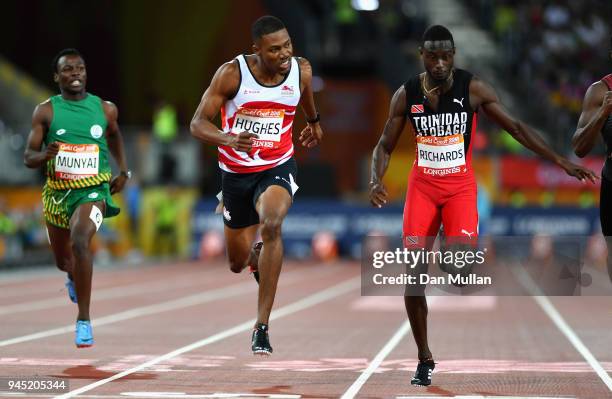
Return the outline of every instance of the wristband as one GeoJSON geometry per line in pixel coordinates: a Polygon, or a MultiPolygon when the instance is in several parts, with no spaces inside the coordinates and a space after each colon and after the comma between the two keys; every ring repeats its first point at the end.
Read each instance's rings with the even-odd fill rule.
{"type": "Polygon", "coordinates": [[[316,117],[313,119],[308,119],[306,120],[308,124],[311,124],[320,122],[320,114],[317,110],[316,117]]]}

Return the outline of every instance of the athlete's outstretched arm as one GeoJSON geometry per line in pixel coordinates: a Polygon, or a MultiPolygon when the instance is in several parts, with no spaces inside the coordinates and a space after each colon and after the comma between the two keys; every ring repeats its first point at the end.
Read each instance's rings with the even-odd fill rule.
{"type": "Polygon", "coordinates": [[[59,143],[55,142],[51,143],[46,147],[45,151],[41,151],[45,135],[47,133],[52,116],[52,107],[48,101],[38,105],[33,112],[31,130],[28,136],[27,142],[24,154],[24,164],[29,168],[37,168],[43,165],[46,161],[55,157],[59,150],[59,143]]]}
{"type": "Polygon", "coordinates": [[[318,113],[315,105],[312,87],[312,68],[308,60],[304,58],[298,58],[300,68],[301,86],[302,99],[301,104],[303,110],[307,121],[310,121],[300,134],[299,139],[302,145],[308,148],[312,148],[321,142],[323,134],[318,118],[318,113]]]}
{"type": "Polygon", "coordinates": [[[197,108],[190,124],[190,129],[192,136],[201,141],[219,146],[222,145],[229,146],[240,151],[250,151],[252,146],[253,139],[258,137],[256,134],[244,132],[237,135],[233,134],[223,134],[212,122],[222,105],[230,98],[236,94],[240,84],[240,74],[238,65],[233,61],[224,64],[218,69],[214,76],[210,85],[203,94],[201,101],[197,108]]]}
{"type": "Polygon", "coordinates": [[[394,94],[390,103],[389,115],[382,134],[377,144],[374,149],[372,157],[370,187],[370,193],[369,193],[371,204],[377,207],[382,207],[387,201],[387,192],[382,182],[382,179],[388,167],[391,155],[405,126],[406,120],[406,95],[404,86],[401,86],[394,94]]]}
{"type": "Polygon", "coordinates": [[[575,177],[580,180],[588,179],[593,183],[597,177],[594,172],[575,164],[553,151],[538,133],[526,124],[519,120],[510,116],[501,103],[495,91],[492,87],[474,76],[470,84],[470,97],[472,108],[476,109],[480,106],[487,116],[497,124],[508,132],[521,144],[544,158],[553,162],[565,170],[570,175],[575,177]]]}
{"type": "Polygon", "coordinates": [[[577,156],[582,157],[588,154],[595,144],[609,115],[612,113],[612,91],[609,92],[604,82],[597,82],[590,86],[585,95],[582,108],[582,112],[579,119],[577,129],[574,134],[572,140],[572,145],[577,156]]]}
{"type": "Polygon", "coordinates": [[[112,179],[110,185],[110,191],[112,195],[122,190],[127,180],[127,174],[128,168],[125,154],[123,138],[118,125],[118,109],[111,101],[103,101],[103,108],[108,124],[106,132],[106,138],[109,150],[116,162],[119,168],[122,173],[112,179]]]}

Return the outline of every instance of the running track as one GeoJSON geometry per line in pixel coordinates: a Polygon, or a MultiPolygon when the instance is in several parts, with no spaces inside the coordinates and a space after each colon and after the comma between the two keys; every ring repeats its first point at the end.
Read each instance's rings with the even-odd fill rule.
{"type": "MultiPolygon", "coordinates": [[[[430,341],[438,363],[431,388],[412,387],[409,382],[415,366],[415,347],[404,317],[402,297],[360,297],[358,263],[321,264],[286,262],[282,274],[270,331],[274,354],[271,358],[256,358],[250,354],[250,333],[256,306],[256,284],[249,274],[233,275],[221,262],[209,263],[183,263],[102,268],[95,271],[92,305],[95,346],[89,349],[76,349],[73,343],[74,307],[63,289],[63,275],[52,268],[0,274],[0,376],[50,376],[70,378],[70,392],[60,398],[214,398],[249,397],[278,398],[422,398],[426,397],[499,398],[612,398],[612,299],[608,297],[535,298],[523,297],[436,297],[430,303],[430,341]]],[[[0,397],[49,398],[50,394],[15,395],[0,391],[0,397]]]]}

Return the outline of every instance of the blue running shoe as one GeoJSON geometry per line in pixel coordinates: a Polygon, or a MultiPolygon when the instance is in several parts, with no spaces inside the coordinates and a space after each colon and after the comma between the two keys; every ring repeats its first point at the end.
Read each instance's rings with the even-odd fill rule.
{"type": "Polygon", "coordinates": [[[84,348],[91,347],[94,343],[92,331],[91,322],[83,320],[78,320],[76,324],[76,329],[75,334],[76,332],[75,343],[78,348],[84,348]]]}
{"type": "Polygon", "coordinates": [[[67,276],[65,284],[70,300],[74,303],[77,303],[76,289],[75,288],[74,281],[68,276],[67,276]]]}

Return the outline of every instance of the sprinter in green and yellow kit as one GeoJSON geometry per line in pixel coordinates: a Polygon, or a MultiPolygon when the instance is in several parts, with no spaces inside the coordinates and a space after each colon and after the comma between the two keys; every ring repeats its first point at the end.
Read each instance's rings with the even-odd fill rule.
{"type": "Polygon", "coordinates": [[[75,345],[80,348],[92,346],[94,342],[89,315],[93,264],[90,244],[93,237],[100,227],[105,217],[111,217],[119,214],[119,209],[113,201],[111,195],[121,191],[131,174],[127,167],[122,137],[117,122],[118,111],[115,105],[87,92],[85,87],[87,78],[85,63],[79,52],[74,49],[64,49],[56,56],[52,64],[54,81],[59,85],[60,93],[37,106],[32,116],[32,128],[29,135],[24,156],[25,166],[32,168],[46,166],[46,182],[42,194],[44,215],[50,242],[58,268],[67,273],[66,285],[70,299],[78,304],[75,345]],[[112,179],[108,157],[109,151],[117,163],[121,173],[112,179]]]}

